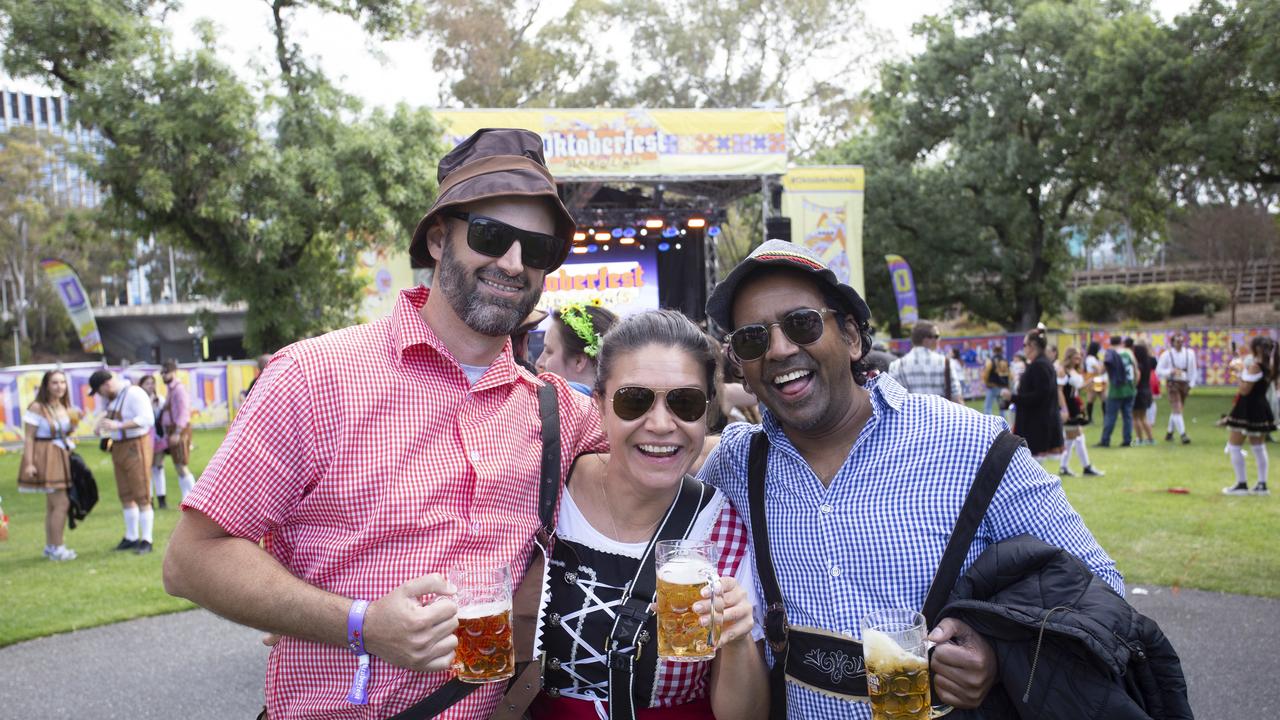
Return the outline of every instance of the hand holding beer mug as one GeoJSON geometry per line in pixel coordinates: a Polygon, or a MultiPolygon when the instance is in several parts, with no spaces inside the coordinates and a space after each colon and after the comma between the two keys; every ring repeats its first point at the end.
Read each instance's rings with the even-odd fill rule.
{"type": "Polygon", "coordinates": [[[718,573],[716,569],[717,546],[711,541],[664,540],[657,543],[656,552],[658,643],[658,654],[662,659],[679,662],[697,662],[713,659],[719,638],[721,619],[715,613],[718,573]],[[704,599],[702,593],[704,587],[710,590],[708,600],[713,608],[711,622],[705,627],[701,624],[699,615],[694,609],[694,604],[704,599]]]}
{"type": "Polygon", "coordinates": [[[949,713],[952,707],[944,705],[931,706],[928,653],[932,643],[927,640],[928,630],[923,616],[915,611],[895,609],[874,612],[862,620],[861,629],[868,688],[873,720],[929,720],[949,713]]]}
{"type": "Polygon", "coordinates": [[[512,631],[512,580],[508,567],[465,567],[450,571],[449,580],[458,589],[454,599],[458,608],[456,637],[458,641],[452,670],[460,681],[472,683],[485,683],[507,680],[514,675],[515,661],[512,631]]]}

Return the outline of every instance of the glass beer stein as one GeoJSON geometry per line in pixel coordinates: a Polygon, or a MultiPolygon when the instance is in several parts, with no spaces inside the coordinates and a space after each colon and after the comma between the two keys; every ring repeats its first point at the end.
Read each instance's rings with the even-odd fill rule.
{"type": "Polygon", "coordinates": [[[458,607],[458,627],[455,632],[458,642],[452,669],[459,680],[471,683],[486,683],[506,680],[514,676],[515,662],[512,629],[512,580],[508,567],[461,568],[450,571],[448,580],[458,589],[454,599],[458,607]]]}
{"type": "Polygon", "coordinates": [[[705,600],[713,601],[718,587],[717,546],[711,541],[666,540],[657,542],[656,553],[658,644],[658,656],[668,661],[687,662],[705,661],[714,658],[723,619],[712,612],[712,621],[707,628],[699,623],[699,615],[693,611],[693,604],[704,599],[701,594],[703,588],[711,587],[712,595],[705,600]]]}

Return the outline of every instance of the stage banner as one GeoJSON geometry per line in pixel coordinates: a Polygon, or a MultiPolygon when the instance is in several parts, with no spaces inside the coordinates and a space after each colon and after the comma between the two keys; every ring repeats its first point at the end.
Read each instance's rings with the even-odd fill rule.
{"type": "Polygon", "coordinates": [[[909,265],[903,256],[893,254],[885,255],[899,312],[901,324],[905,327],[913,326],[919,319],[918,306],[912,273],[909,265]]]}
{"type": "Polygon", "coordinates": [[[472,109],[468,110],[433,110],[433,115],[444,127],[447,144],[454,147],[478,129],[501,127],[525,128],[541,134],[548,167],[556,178],[702,177],[780,175],[786,172],[787,155],[786,112],[781,110],[715,109],[702,110],[618,109],[472,109]]]}
{"type": "Polygon", "coordinates": [[[357,257],[356,275],[364,281],[365,285],[359,316],[362,321],[370,322],[391,314],[397,301],[401,290],[412,288],[416,285],[408,252],[380,248],[361,252],[357,257]]]}
{"type": "Polygon", "coordinates": [[[553,311],[565,305],[577,303],[601,305],[621,316],[659,307],[657,260],[654,249],[642,250],[618,246],[608,251],[572,255],[560,268],[547,274],[544,280],[544,291],[538,307],[553,311]]]}
{"type": "Polygon", "coordinates": [[[51,258],[41,259],[41,264],[63,303],[75,328],[85,352],[95,354],[104,354],[104,349],[94,316],[83,287],[76,273],[66,262],[51,258]]]}
{"type": "Polygon", "coordinates": [[[862,257],[862,236],[865,172],[862,166],[806,166],[792,169],[783,176],[783,213],[790,218],[793,242],[807,246],[818,254],[842,282],[849,284],[865,297],[865,287],[862,257]]]}

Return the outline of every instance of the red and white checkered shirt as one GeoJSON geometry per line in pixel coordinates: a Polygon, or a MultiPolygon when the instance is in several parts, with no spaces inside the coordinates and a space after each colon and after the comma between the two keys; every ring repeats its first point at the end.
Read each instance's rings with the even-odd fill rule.
{"type": "MultiPolygon", "coordinates": [[[[536,378],[513,361],[509,342],[475,386],[419,313],[429,294],[426,288],[403,291],[393,312],[386,318],[292,345],[278,353],[258,382],[184,507],[201,511],[232,535],[264,543],[267,550],[294,574],[318,588],[353,598],[374,600],[412,578],[471,563],[510,563],[517,583],[527,564],[536,527],[541,444],[537,387],[548,381],[557,387],[561,416],[562,466],[566,472],[577,455],[605,447],[598,414],[586,397],[555,376],[536,378]]],[[[404,710],[450,679],[449,673],[420,674],[372,658],[368,705],[358,706],[345,702],[357,661],[348,649],[285,637],[270,653],[266,681],[266,702],[272,718],[383,718],[404,710]]],[[[501,683],[482,687],[439,717],[451,719],[488,718],[500,695],[501,683]]]]}

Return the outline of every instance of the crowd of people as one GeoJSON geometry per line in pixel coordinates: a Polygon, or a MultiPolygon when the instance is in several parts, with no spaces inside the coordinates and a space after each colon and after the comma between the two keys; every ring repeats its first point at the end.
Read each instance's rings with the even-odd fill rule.
{"type": "MultiPolygon", "coordinates": [[[[171,358],[163,364],[160,376],[166,387],[166,396],[159,397],[154,373],[136,375],[132,381],[107,369],[95,371],[89,378],[90,392],[105,404],[105,411],[94,428],[102,450],[110,453],[117,492],[123,511],[124,535],[114,549],[144,555],[154,551],[154,497],[160,509],[167,509],[164,456],[171,456],[184,498],[196,482],[189,466],[191,443],[190,404],[185,385],[177,379],[178,362],[171,358]]],[[[35,398],[23,414],[24,441],[19,473],[19,492],[46,494],[45,541],[44,556],[53,561],[69,561],[78,555],[64,544],[70,504],[68,493],[76,444],[73,436],[84,417],[70,402],[66,373],[52,369],[43,375],[35,398]]]]}

